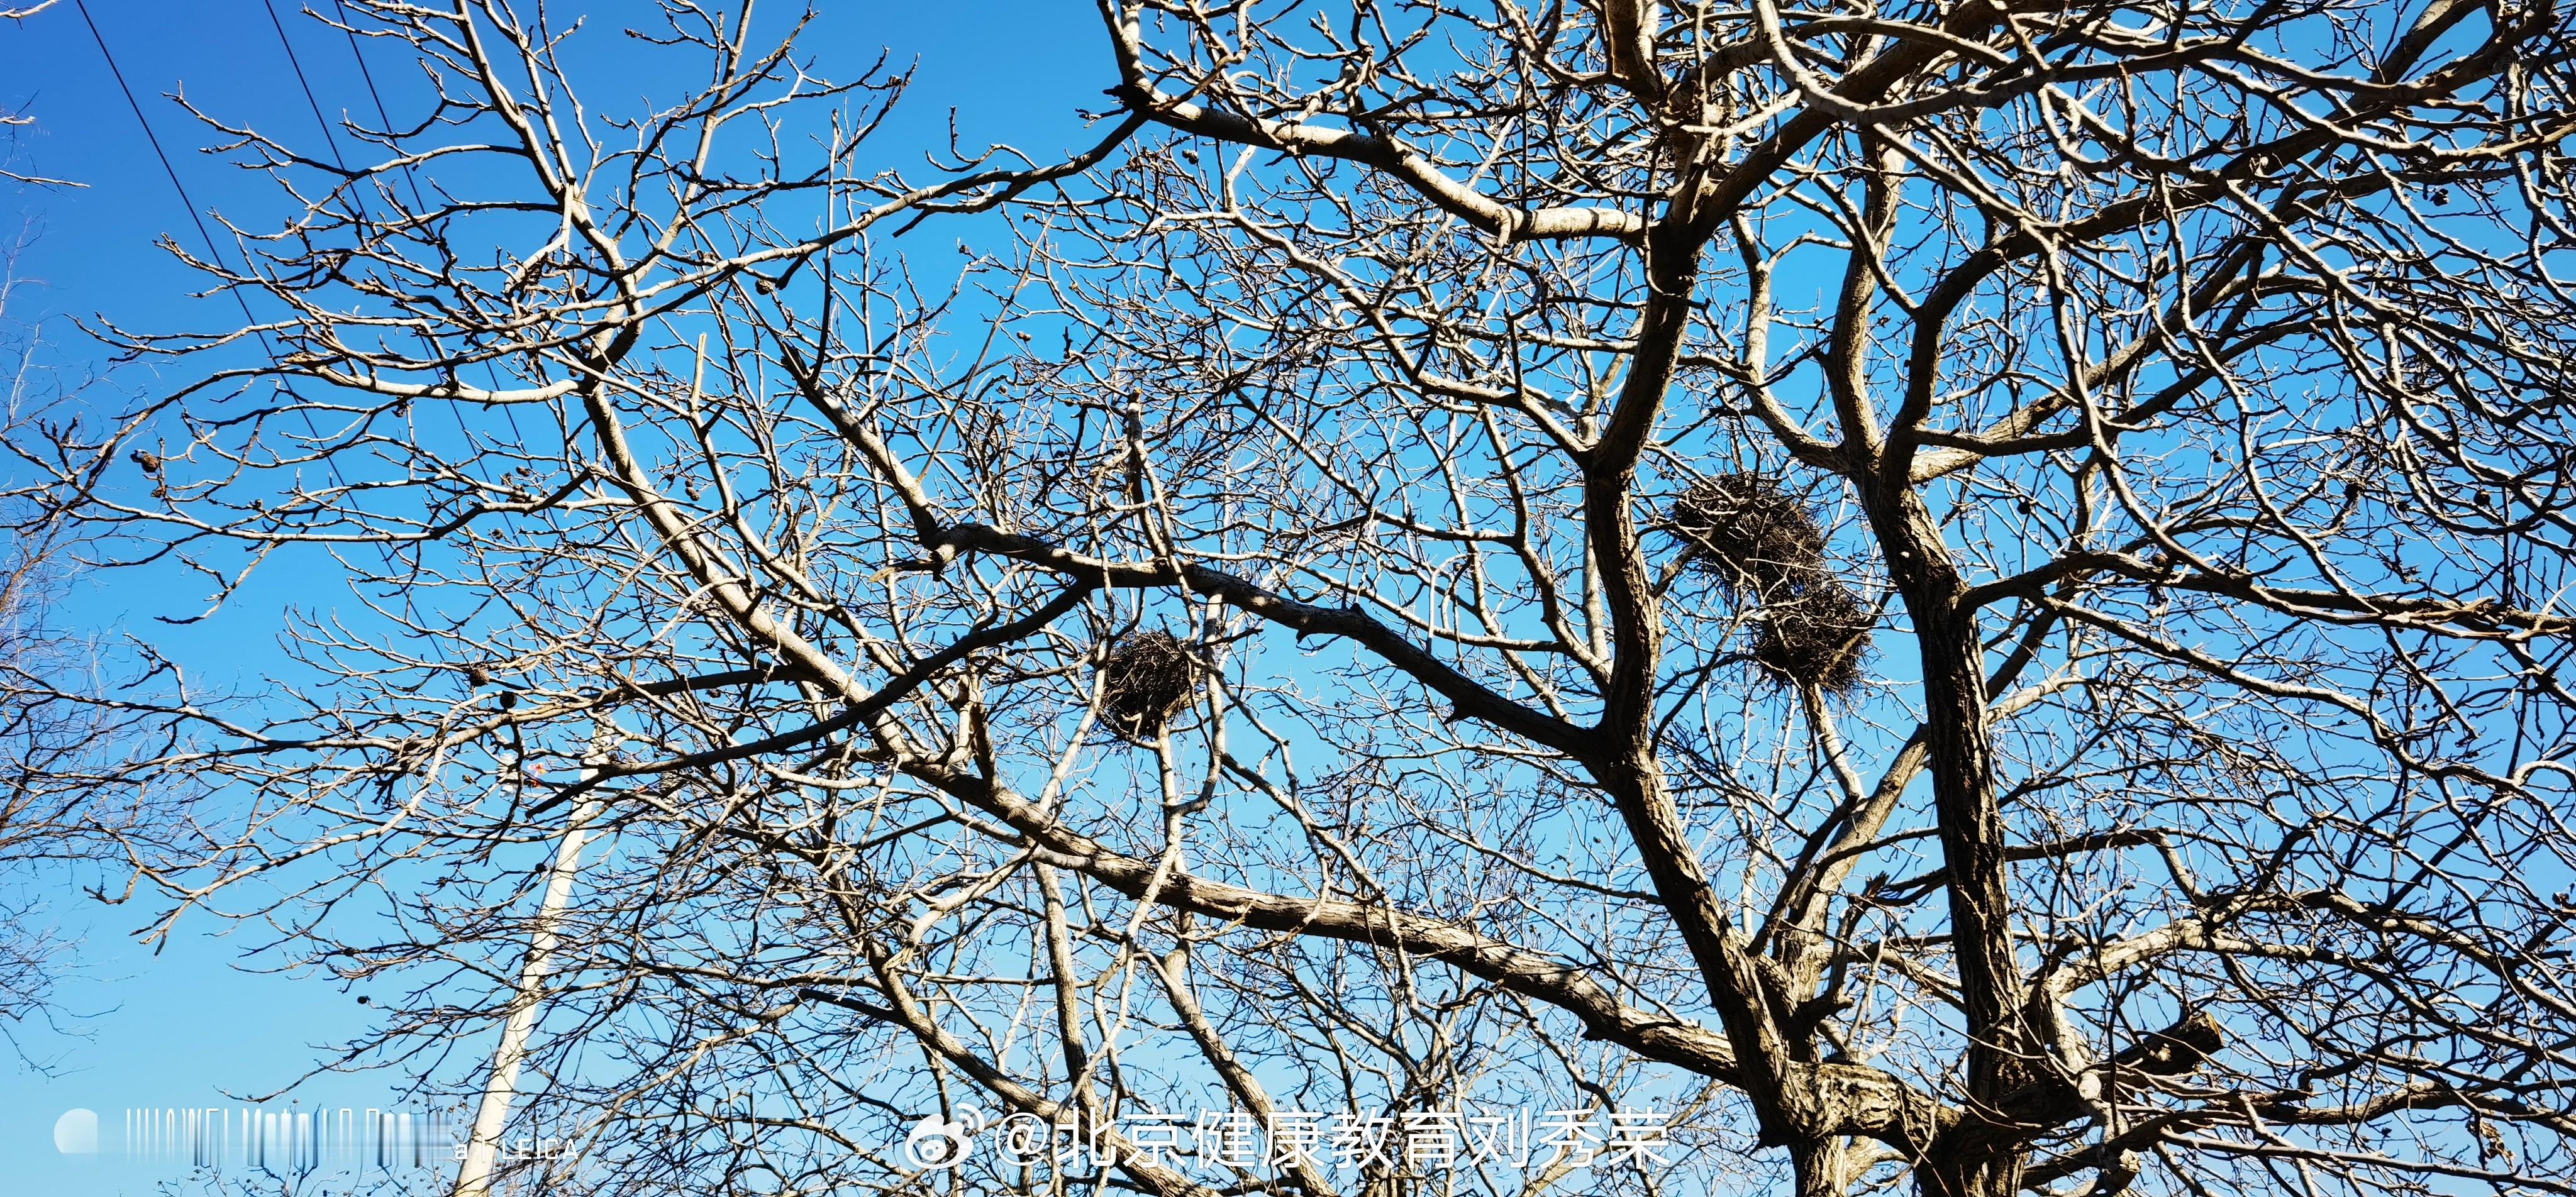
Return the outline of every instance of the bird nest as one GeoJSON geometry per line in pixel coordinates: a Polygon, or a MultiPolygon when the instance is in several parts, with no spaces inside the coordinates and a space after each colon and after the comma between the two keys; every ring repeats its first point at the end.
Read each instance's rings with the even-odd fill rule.
{"type": "Polygon", "coordinates": [[[1760,629],[1753,647],[1753,659],[1768,675],[1785,683],[1839,695],[1858,687],[1876,613],[1838,580],[1818,579],[1791,595],[1777,596],[1765,604],[1759,616],[1760,629]]]}
{"type": "Polygon", "coordinates": [[[1120,732],[1134,738],[1149,738],[1161,732],[1172,714],[1194,694],[1199,678],[1199,665],[1185,644],[1177,637],[1163,630],[1132,632],[1114,643],[1103,665],[1103,704],[1110,723],[1120,732]]]}
{"type": "Polygon", "coordinates": [[[1718,475],[1695,482],[1672,502],[1666,525],[1684,541],[1686,557],[1702,566],[1728,588],[1748,596],[1767,599],[1808,589],[1825,580],[1824,532],[1805,502],[1768,476],[1739,472],[1718,475]]]}
{"type": "Polygon", "coordinates": [[[2151,1034],[2137,1047],[2121,1054],[2123,1061],[2141,1072],[2165,1076],[2183,1076],[2197,1071],[2213,1055],[2226,1046],[2225,1026],[2214,1016],[2204,1010],[2196,1011],[2169,1029],[2151,1034]]]}

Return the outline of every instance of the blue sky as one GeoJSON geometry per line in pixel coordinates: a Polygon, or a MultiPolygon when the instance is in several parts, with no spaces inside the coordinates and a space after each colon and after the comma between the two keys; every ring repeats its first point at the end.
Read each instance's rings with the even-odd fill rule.
{"type": "MultiPolygon", "coordinates": [[[[83,940],[60,996],[68,1015],[57,1028],[17,1027],[20,1047],[42,1067],[0,1059],[0,1170],[10,1190],[70,1195],[149,1194],[182,1166],[58,1156],[51,1141],[56,1115],[75,1106],[95,1110],[111,1142],[127,1106],[211,1105],[285,1085],[329,1055],[329,1043],[360,1028],[367,1009],[337,987],[235,969],[246,935],[217,940],[212,923],[193,924],[157,955],[135,945],[127,933],[147,918],[138,908],[101,909],[53,878],[43,919],[83,940]]],[[[17,261],[11,320],[45,319],[56,348],[47,365],[68,383],[87,379],[101,405],[154,386],[150,373],[110,370],[68,322],[102,315],[137,329],[203,326],[228,317],[187,294],[192,280],[155,242],[165,233],[199,249],[198,234],[73,0],[19,23],[0,22],[0,108],[35,118],[0,150],[0,167],[85,184],[77,189],[0,188],[0,236],[32,229],[35,240],[17,261]]],[[[281,215],[265,185],[199,151],[214,139],[164,94],[178,93],[223,118],[303,140],[319,137],[314,113],[296,73],[299,65],[325,115],[374,116],[348,41],[283,0],[273,8],[295,50],[291,61],[268,9],[256,0],[82,0],[194,202],[253,227],[281,215]]],[[[834,1],[803,44],[825,75],[856,76],[885,48],[920,71],[888,142],[928,150],[956,106],[966,141],[1008,140],[1043,153],[1081,138],[1076,108],[1094,106],[1110,72],[1089,5],[1018,3],[937,4],[834,1]]],[[[63,614],[88,631],[144,635],[207,680],[254,684],[273,657],[279,615],[290,603],[327,609],[339,587],[318,561],[281,560],[215,619],[182,628],[153,617],[195,614],[201,596],[164,578],[131,573],[96,581],[63,614]]],[[[303,1090],[309,1105],[387,1105],[393,1078],[331,1078],[303,1090]]],[[[369,46],[369,66],[397,114],[420,76],[386,46],[369,46]]],[[[620,6],[564,4],[557,11],[591,8],[597,25],[619,25],[620,6]]],[[[795,10],[774,4],[761,15],[781,23],[795,10]]]]}

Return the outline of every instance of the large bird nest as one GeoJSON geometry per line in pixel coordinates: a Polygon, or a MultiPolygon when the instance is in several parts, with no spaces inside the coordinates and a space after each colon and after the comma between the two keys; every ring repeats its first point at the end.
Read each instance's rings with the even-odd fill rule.
{"type": "Polygon", "coordinates": [[[1790,595],[1776,596],[1764,605],[1759,615],[1760,629],[1753,648],[1753,659],[1769,676],[1788,684],[1838,695],[1855,689],[1863,679],[1862,669],[1876,613],[1840,581],[1822,577],[1790,595]]]}
{"type": "Polygon", "coordinates": [[[1173,713],[1194,694],[1199,680],[1199,666],[1186,644],[1168,631],[1150,630],[1128,634],[1114,642],[1103,665],[1102,692],[1108,720],[1119,732],[1136,739],[1149,739],[1160,733],[1173,713]]]}
{"type": "Polygon", "coordinates": [[[2121,1054],[2121,1061],[2141,1072],[2164,1076],[2182,1076],[2195,1072],[2226,1044],[2225,1026],[2216,1017],[2204,1010],[2196,1011],[2169,1029],[2151,1034],[2140,1044],[2121,1054]]]}
{"type": "Polygon", "coordinates": [[[1818,521],[1802,499],[1782,488],[1776,478],[1737,471],[1695,481],[1672,502],[1666,525],[1684,542],[1686,557],[1712,574],[1721,584],[1743,596],[1767,600],[1807,590],[1825,580],[1825,538],[1818,521]]]}

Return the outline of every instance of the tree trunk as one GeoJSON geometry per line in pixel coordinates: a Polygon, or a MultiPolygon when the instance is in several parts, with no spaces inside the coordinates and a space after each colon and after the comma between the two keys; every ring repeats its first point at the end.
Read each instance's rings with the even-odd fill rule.
{"type": "MultiPolygon", "coordinates": [[[[1967,1032],[1965,1108],[1971,1112],[1996,1110],[2005,1096],[2027,1083],[2039,1041],[2030,1032],[2012,930],[2005,855],[2006,835],[1995,793],[1983,665],[1974,612],[1960,605],[1965,586],[1948,555],[1938,526],[1915,494],[1900,487],[1876,495],[1870,513],[1917,637],[1925,705],[1924,732],[1943,859],[1956,965],[1967,1032]]],[[[2013,1136],[1973,1124],[1938,1143],[1918,1169],[1918,1187],[1928,1197],[2015,1197],[2020,1188],[2023,1154],[2013,1136]]]]}
{"type": "Polygon", "coordinates": [[[1982,1136],[1977,1139],[1957,1142],[1937,1142],[1928,1157],[1916,1167],[1917,1192],[1924,1197],[2017,1197],[2021,1189],[2026,1155],[2017,1144],[1982,1136]]]}
{"type": "Polygon", "coordinates": [[[1791,1149],[1796,1197],[1846,1197],[1850,1178],[1846,1176],[1850,1154],[1847,1142],[1839,1136],[1793,1145],[1791,1149]]]}

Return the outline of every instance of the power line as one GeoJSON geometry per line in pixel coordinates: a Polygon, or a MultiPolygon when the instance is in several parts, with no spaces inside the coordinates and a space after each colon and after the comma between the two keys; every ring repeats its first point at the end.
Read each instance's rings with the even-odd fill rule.
{"type": "MultiPolygon", "coordinates": [[[[393,125],[386,105],[359,44],[352,20],[342,0],[332,0],[340,18],[339,24],[346,38],[351,55],[380,119],[380,126],[388,138],[392,135],[393,125]]],[[[416,207],[425,211],[426,205],[410,163],[404,163],[401,169],[408,187],[414,197],[416,207]]]]}
{"type": "MultiPolygon", "coordinates": [[[[153,150],[209,251],[210,260],[219,268],[226,269],[218,246],[166,153],[95,22],[87,11],[85,0],[74,0],[76,9],[91,33],[113,77],[153,150]]],[[[228,285],[227,290],[240,306],[246,320],[255,327],[259,322],[236,287],[228,285]]],[[[259,334],[265,347],[267,340],[264,330],[259,334]]]]}
{"type": "Polygon", "coordinates": [[[272,0],[263,0],[264,6],[294,74],[313,114],[324,135],[326,146],[335,164],[346,172],[346,162],[341,156],[334,138],[331,123],[321,109],[317,97],[286,32],[272,0]]]}
{"type": "MultiPolygon", "coordinates": [[[[217,270],[228,271],[218,242],[213,238],[198,208],[186,189],[93,18],[87,10],[85,0],[73,1],[137,122],[209,251],[209,260],[217,270]]],[[[278,359],[276,348],[235,282],[224,288],[234,298],[249,327],[253,330],[272,366],[278,359]]],[[[310,439],[321,440],[310,411],[302,407],[300,399],[295,409],[310,439]]],[[[335,487],[344,485],[335,459],[326,453],[321,464],[335,487]]],[[[293,395],[282,382],[270,379],[282,394],[293,395]]],[[[249,278],[248,254],[245,250],[245,269],[240,278],[249,278]]]]}
{"type": "MultiPolygon", "coordinates": [[[[379,115],[381,129],[388,140],[393,136],[394,127],[387,107],[357,39],[354,23],[343,0],[332,0],[353,61],[379,115]]],[[[412,165],[404,161],[399,165],[407,187],[414,198],[416,211],[425,217],[428,209],[412,165]]],[[[514,438],[524,446],[525,438],[518,425],[513,405],[501,404],[501,410],[514,438]]],[[[502,389],[495,363],[488,358],[483,362],[491,388],[495,393],[502,389]]],[[[434,358],[443,354],[434,341],[422,335],[434,358]]],[[[471,437],[459,409],[455,415],[461,432],[471,437]]],[[[287,51],[291,62],[294,56],[290,45],[287,51]]],[[[281,25],[279,33],[283,43],[284,35],[281,25]]],[[[275,17],[272,1],[270,14],[275,17]]],[[[316,117],[321,117],[316,104],[316,117]]]]}

